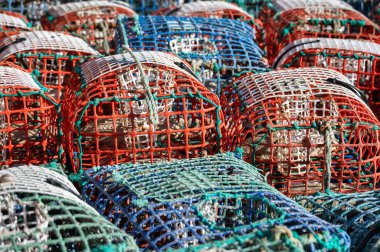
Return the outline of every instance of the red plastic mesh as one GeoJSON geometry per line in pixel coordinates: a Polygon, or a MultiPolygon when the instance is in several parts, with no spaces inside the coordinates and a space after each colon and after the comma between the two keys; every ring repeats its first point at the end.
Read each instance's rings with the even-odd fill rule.
{"type": "Polygon", "coordinates": [[[147,96],[136,61],[127,53],[89,61],[81,66],[81,76],[74,76],[71,80],[72,87],[64,102],[64,126],[67,148],[74,170],[87,169],[100,165],[115,164],[130,162],[136,163],[140,160],[154,162],[182,158],[189,158],[215,154],[220,148],[220,131],[223,121],[218,97],[202,85],[199,80],[195,78],[188,64],[172,54],[157,52],[134,53],[142,65],[145,77],[148,78],[151,92],[155,97],[154,106],[158,116],[158,122],[155,126],[150,119],[152,115],[147,104],[147,96]]]}
{"type": "Polygon", "coordinates": [[[374,42],[354,40],[331,39],[323,38],[315,39],[307,38],[295,41],[284,48],[279,54],[275,61],[274,67],[277,68],[289,67],[293,68],[302,67],[323,67],[336,70],[341,72],[358,88],[367,94],[370,107],[379,119],[380,113],[380,45],[374,42]]]}
{"type": "Polygon", "coordinates": [[[312,9],[299,8],[301,9],[291,9],[280,13],[274,16],[267,21],[264,26],[267,33],[268,58],[271,63],[283,47],[296,40],[302,38],[315,38],[320,37],[333,38],[354,39],[369,40],[379,42],[380,28],[373,22],[359,12],[353,9],[328,9],[322,9],[322,11],[317,8],[312,9]],[[364,24],[359,26],[358,22],[364,24]]]}
{"type": "Polygon", "coordinates": [[[56,102],[49,95],[42,95],[40,87],[26,71],[11,63],[0,64],[0,148],[0,166],[6,165],[10,166],[18,164],[39,164],[48,163],[57,158],[58,152],[57,121],[56,102]]]}
{"type": "Polygon", "coordinates": [[[115,51],[115,47],[113,44],[113,39],[115,35],[116,19],[119,14],[123,14],[131,17],[137,14],[125,4],[117,2],[97,1],[92,1],[90,2],[69,3],[53,7],[48,11],[48,16],[52,17],[52,20],[44,19],[42,22],[44,29],[54,31],[67,31],[74,35],[79,36],[86,40],[90,45],[95,47],[99,52],[106,53],[111,53],[115,51]]]}
{"type": "Polygon", "coordinates": [[[30,72],[34,72],[38,81],[48,89],[48,93],[54,97],[60,103],[68,78],[72,73],[76,65],[88,57],[94,57],[99,54],[81,39],[69,35],[52,32],[39,32],[27,32],[5,38],[0,41],[0,48],[5,49],[0,52],[0,61],[14,63],[30,72]]]}
{"type": "Polygon", "coordinates": [[[336,71],[318,68],[300,68],[300,69],[276,71],[260,74],[249,73],[233,79],[222,91],[221,102],[225,115],[226,129],[224,142],[226,150],[234,151],[237,147],[242,147],[244,151],[244,159],[262,169],[264,174],[268,176],[268,182],[287,195],[309,194],[326,189],[328,182],[331,190],[343,192],[366,191],[378,188],[380,151],[379,122],[363,100],[355,92],[344,86],[330,83],[334,80],[340,83],[349,83],[348,79],[336,71]],[[331,179],[326,179],[328,175],[331,170],[331,179]]]}

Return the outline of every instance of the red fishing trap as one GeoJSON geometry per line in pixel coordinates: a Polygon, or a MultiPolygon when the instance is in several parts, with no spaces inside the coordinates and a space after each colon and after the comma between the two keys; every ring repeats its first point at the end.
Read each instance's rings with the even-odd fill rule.
{"type": "Polygon", "coordinates": [[[87,169],[99,165],[141,161],[152,162],[182,158],[188,158],[213,154],[220,150],[221,138],[221,128],[223,124],[223,118],[220,108],[218,97],[203,86],[195,76],[186,62],[171,54],[159,52],[131,52],[89,61],[81,66],[78,71],[79,75],[71,79],[72,87],[64,102],[65,120],[65,131],[67,148],[74,170],[87,169]]]}
{"type": "Polygon", "coordinates": [[[93,49],[85,42],[81,39],[73,36],[60,33],[41,31],[35,32],[27,32],[8,37],[0,41],[0,61],[12,62],[35,74],[37,79],[42,85],[48,89],[48,93],[52,95],[60,103],[68,79],[74,68],[78,63],[82,62],[87,58],[99,56],[99,53],[93,49]]]}
{"type": "Polygon", "coordinates": [[[21,18],[23,17],[18,17],[17,15],[13,15],[10,13],[4,13],[0,12],[0,39],[2,39],[5,37],[24,31],[29,31],[30,29],[28,26],[26,19],[21,18]]]}
{"type": "Polygon", "coordinates": [[[375,23],[356,10],[348,4],[341,1],[319,0],[274,0],[272,9],[268,12],[271,12],[268,19],[265,23],[265,28],[268,39],[267,43],[268,49],[268,56],[271,63],[280,50],[287,45],[297,39],[304,38],[326,37],[331,38],[359,39],[379,41],[380,29],[375,23]]]}
{"type": "Polygon", "coordinates": [[[60,136],[58,136],[58,127],[60,124],[60,119],[56,110],[57,106],[56,101],[44,92],[44,88],[30,75],[13,64],[9,64],[0,66],[0,166],[6,165],[11,166],[17,164],[38,164],[48,162],[58,157],[58,148],[60,136]]]}
{"type": "Polygon", "coordinates": [[[287,195],[308,194],[318,191],[329,189],[342,192],[366,191],[378,188],[379,171],[378,167],[380,158],[379,147],[379,122],[369,108],[361,92],[354,87],[346,77],[336,71],[318,68],[299,68],[301,69],[274,71],[268,73],[256,74],[248,73],[232,79],[222,90],[221,103],[225,113],[226,128],[225,137],[226,150],[233,150],[238,147],[242,147],[245,159],[263,170],[264,174],[268,175],[268,182],[287,195]]]}
{"type": "Polygon", "coordinates": [[[380,56],[380,45],[376,43],[367,41],[343,39],[317,38],[305,38],[296,40],[284,47],[274,62],[273,67],[276,68],[315,67],[323,67],[340,71],[359,89],[365,92],[371,108],[378,117],[380,116],[380,63],[378,63],[380,56]]]}
{"type": "Polygon", "coordinates": [[[55,6],[49,9],[47,13],[47,18],[43,22],[43,26],[46,30],[59,31],[67,31],[86,40],[90,45],[95,47],[99,51],[106,53],[114,52],[115,46],[113,43],[113,39],[116,25],[116,19],[118,14],[123,14],[131,17],[135,15],[135,12],[130,8],[128,4],[118,1],[114,1],[110,2],[106,1],[91,1],[87,2],[77,2],[64,4],[55,6]]]}

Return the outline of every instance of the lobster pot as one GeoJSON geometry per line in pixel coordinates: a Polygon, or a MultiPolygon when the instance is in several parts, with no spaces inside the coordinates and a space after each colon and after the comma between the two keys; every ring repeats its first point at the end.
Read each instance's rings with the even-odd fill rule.
{"type": "Polygon", "coordinates": [[[153,13],[161,8],[167,8],[173,6],[178,6],[182,4],[186,1],[189,1],[187,0],[129,0],[129,3],[137,13],[144,15],[148,15],[153,13]]]}
{"type": "Polygon", "coordinates": [[[0,250],[5,251],[110,251],[139,251],[133,239],[106,220],[92,208],[80,199],[77,191],[64,175],[59,174],[46,168],[34,166],[21,166],[0,171],[0,250]]]}
{"type": "Polygon", "coordinates": [[[266,22],[265,30],[266,30],[268,39],[267,44],[270,63],[281,49],[297,39],[304,38],[309,38],[326,37],[331,38],[354,39],[379,41],[380,29],[377,25],[362,14],[354,9],[349,4],[339,1],[335,1],[325,0],[321,1],[295,0],[290,1],[286,0],[278,0],[274,2],[274,11],[275,15],[266,22]]]}
{"type": "Polygon", "coordinates": [[[157,52],[136,52],[116,55],[90,61],[82,65],[79,72],[80,78],[76,76],[71,82],[74,86],[66,99],[65,118],[66,141],[74,170],[88,169],[98,165],[115,164],[123,162],[136,162],[140,160],[154,162],[179,158],[191,158],[214,153],[219,151],[223,119],[220,109],[219,100],[217,96],[209,91],[197,80],[187,64],[172,54],[157,52]]]}
{"type": "Polygon", "coordinates": [[[90,45],[94,47],[99,51],[108,54],[114,51],[115,47],[112,41],[115,35],[116,19],[117,15],[122,14],[132,17],[136,13],[125,3],[117,1],[90,1],[88,2],[77,2],[58,5],[50,8],[47,12],[47,18],[44,20],[43,25],[44,29],[54,31],[67,31],[74,35],[79,36],[86,40],[90,45]]]}
{"type": "Polygon", "coordinates": [[[246,24],[235,20],[166,16],[140,16],[138,19],[119,16],[116,35],[116,41],[118,46],[118,50],[121,51],[127,46],[136,51],[143,50],[149,50],[171,52],[181,57],[191,64],[193,70],[207,88],[214,92],[219,93],[221,82],[236,73],[246,70],[253,70],[262,71],[266,70],[266,66],[262,51],[254,41],[255,34],[252,28],[246,24]]]}
{"type": "Polygon", "coordinates": [[[23,18],[15,16],[11,14],[5,13],[0,13],[0,39],[2,39],[5,37],[24,31],[29,31],[30,29],[27,24],[25,20],[23,18]]]}
{"type": "Polygon", "coordinates": [[[53,6],[58,4],[61,2],[58,0],[37,0],[39,1],[34,0],[30,1],[31,0],[2,0],[0,4],[0,10],[7,11],[16,12],[24,15],[27,16],[28,20],[35,26],[39,26],[40,25],[40,21],[46,10],[51,6],[53,6]]]}
{"type": "Polygon", "coordinates": [[[37,79],[47,90],[47,92],[59,102],[62,97],[68,77],[72,74],[75,66],[79,63],[90,57],[100,56],[100,54],[89,46],[88,44],[81,39],[73,36],[60,33],[41,31],[35,32],[26,32],[6,38],[0,41],[0,47],[4,49],[0,53],[0,61],[12,62],[35,74],[37,79]]]}
{"type": "Polygon", "coordinates": [[[339,251],[349,251],[349,236],[343,231],[312,215],[292,201],[267,184],[262,176],[250,165],[227,154],[221,154],[214,156],[196,159],[175,161],[170,163],[127,165],[104,166],[85,171],[82,192],[85,200],[107,218],[127,233],[133,235],[139,247],[144,251],[163,251],[184,248],[250,235],[251,242],[247,245],[254,251],[264,248],[263,243],[276,249],[291,247],[307,251],[321,251],[329,249],[339,251]],[[278,239],[283,233],[285,239],[289,238],[289,244],[278,239]]]}
{"type": "Polygon", "coordinates": [[[27,73],[17,68],[17,66],[0,66],[0,166],[11,166],[17,164],[38,164],[45,163],[57,157],[60,136],[58,135],[57,128],[60,124],[60,116],[56,109],[57,104],[55,100],[45,93],[43,88],[27,73]]]}
{"type": "Polygon", "coordinates": [[[328,193],[322,193],[311,196],[298,197],[296,201],[313,214],[335,225],[339,226],[349,234],[351,239],[351,251],[378,251],[380,242],[380,233],[379,229],[380,217],[380,191],[373,191],[371,192],[346,194],[328,193]],[[377,249],[374,250],[375,245],[377,245],[377,249]]]}
{"type": "Polygon", "coordinates": [[[378,63],[380,56],[380,45],[369,41],[350,40],[321,38],[316,39],[310,38],[296,40],[291,43],[281,50],[273,65],[274,68],[313,67],[321,67],[338,70],[344,74],[357,88],[365,93],[368,99],[370,107],[379,118],[380,114],[380,63],[378,63]]]}
{"type": "Polygon", "coordinates": [[[263,25],[260,20],[255,19],[248,13],[238,6],[234,4],[222,1],[201,1],[199,2],[192,2],[184,4],[178,7],[174,6],[167,8],[163,8],[159,10],[154,13],[156,15],[161,15],[165,16],[169,15],[174,16],[199,17],[212,18],[223,18],[244,21],[252,25],[256,32],[256,39],[259,43],[260,46],[264,47],[265,33],[263,29],[263,25]]]}
{"type": "Polygon", "coordinates": [[[328,189],[341,192],[364,191],[378,189],[379,141],[379,122],[369,108],[363,98],[346,77],[336,71],[318,68],[302,68],[293,70],[283,70],[260,74],[253,74],[249,73],[233,79],[222,90],[221,103],[224,111],[226,127],[225,140],[225,149],[230,150],[240,147],[244,150],[244,159],[264,170],[262,174],[267,174],[269,183],[288,195],[308,194],[328,189]]]}

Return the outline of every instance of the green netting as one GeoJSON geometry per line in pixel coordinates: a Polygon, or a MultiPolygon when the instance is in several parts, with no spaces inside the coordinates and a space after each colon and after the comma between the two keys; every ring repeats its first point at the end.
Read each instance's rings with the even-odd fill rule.
{"type": "Polygon", "coordinates": [[[0,251],[112,251],[138,251],[133,239],[124,233],[97,213],[95,210],[79,199],[78,193],[73,185],[62,175],[43,167],[21,166],[0,171],[0,251]]]}
{"type": "Polygon", "coordinates": [[[376,244],[380,246],[380,191],[372,191],[372,192],[345,194],[340,194],[331,192],[323,193],[319,193],[313,196],[298,197],[296,200],[303,206],[313,214],[333,224],[338,225],[350,235],[352,251],[379,251],[377,250],[372,250],[376,244]]]}

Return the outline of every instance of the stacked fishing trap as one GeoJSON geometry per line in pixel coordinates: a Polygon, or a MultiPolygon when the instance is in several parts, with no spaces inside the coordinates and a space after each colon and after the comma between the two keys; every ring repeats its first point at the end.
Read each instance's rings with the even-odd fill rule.
{"type": "Polygon", "coordinates": [[[349,237],[341,230],[313,216],[295,203],[265,183],[264,178],[251,166],[227,153],[210,157],[155,164],[121,165],[97,167],[85,172],[82,192],[86,201],[119,227],[134,237],[139,247],[144,251],[165,251],[169,249],[185,248],[215,242],[202,247],[199,251],[216,246],[226,239],[230,239],[222,246],[234,248],[232,239],[244,241],[240,244],[250,251],[271,248],[275,251],[279,249],[316,250],[332,250],[347,251],[349,247],[349,237]]]}
{"type": "Polygon", "coordinates": [[[46,30],[61,31],[66,31],[72,34],[83,38],[91,45],[101,52],[110,53],[115,46],[112,46],[112,42],[114,35],[116,23],[116,18],[118,14],[124,14],[131,17],[135,15],[135,13],[126,3],[115,1],[110,2],[106,1],[90,1],[88,2],[84,2],[70,3],[59,5],[52,7],[48,10],[46,19],[43,22],[43,26],[46,30]]]}
{"type": "Polygon", "coordinates": [[[83,64],[78,70],[79,75],[74,77],[70,82],[72,85],[64,103],[64,119],[67,148],[74,170],[87,169],[100,165],[142,161],[149,162],[185,158],[190,158],[214,154],[220,150],[223,119],[218,97],[202,85],[191,70],[188,64],[174,55],[161,52],[128,52],[123,54],[96,59],[83,64]]]}
{"type": "Polygon", "coordinates": [[[378,37],[380,34],[380,29],[375,23],[346,3],[340,1],[320,0],[315,0],[311,1],[305,0],[274,0],[272,9],[265,11],[264,17],[267,21],[265,26],[267,33],[268,40],[267,42],[269,58],[271,62],[280,50],[288,44],[300,38],[314,38],[321,37],[368,40],[379,42],[378,37]]]}
{"type": "Polygon", "coordinates": [[[266,71],[266,61],[262,51],[254,41],[255,35],[254,30],[247,24],[235,20],[166,16],[140,16],[138,19],[119,16],[116,35],[118,51],[122,50],[125,46],[129,47],[133,50],[149,50],[171,52],[188,61],[194,71],[207,88],[219,94],[221,82],[234,74],[247,70],[266,71]]]}
{"type": "Polygon", "coordinates": [[[135,242],[127,235],[103,218],[93,209],[81,200],[76,189],[65,176],[43,167],[33,166],[20,166],[0,171],[0,204],[1,208],[0,221],[0,250],[5,251],[91,251],[138,251],[135,242]]]}
{"type": "Polygon", "coordinates": [[[17,164],[36,164],[47,163],[58,157],[58,149],[59,143],[58,128],[61,124],[55,121],[61,116],[57,110],[57,103],[35,79],[25,71],[16,66],[11,64],[0,66],[0,166],[11,166],[17,164]]]}
{"type": "Polygon", "coordinates": [[[101,55],[81,39],[73,36],[59,33],[42,31],[35,32],[26,32],[16,35],[10,36],[0,41],[0,61],[5,62],[12,62],[29,71],[34,73],[36,78],[58,102],[62,99],[67,79],[71,74],[75,66],[80,62],[84,61],[87,58],[101,55]]]}
{"type": "Polygon", "coordinates": [[[141,0],[0,0],[0,251],[148,251],[219,252],[304,251],[317,252],[380,251],[380,180],[380,61],[379,2],[374,0],[141,0]]]}
{"type": "Polygon", "coordinates": [[[222,90],[221,103],[225,113],[226,128],[225,139],[226,149],[244,148],[244,159],[263,170],[264,174],[268,174],[268,179],[271,184],[288,195],[310,194],[317,191],[328,189],[344,192],[365,191],[378,188],[378,166],[380,161],[379,144],[379,123],[360,92],[354,87],[346,77],[336,71],[318,68],[298,68],[300,69],[274,71],[267,73],[255,74],[249,73],[231,79],[222,90]]]}

